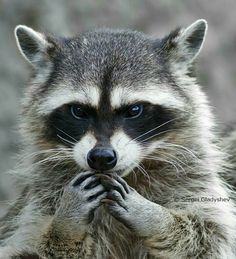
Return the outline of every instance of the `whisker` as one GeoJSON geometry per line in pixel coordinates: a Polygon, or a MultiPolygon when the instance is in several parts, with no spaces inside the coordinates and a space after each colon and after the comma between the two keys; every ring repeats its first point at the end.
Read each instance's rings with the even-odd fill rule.
{"type": "Polygon", "coordinates": [[[162,150],[173,151],[177,154],[175,155],[180,155],[184,157],[185,160],[187,160],[187,158],[186,154],[189,154],[187,151],[171,147],[168,146],[167,148],[165,145],[159,145],[156,151],[154,152],[159,152],[159,150],[162,150]]]}
{"type": "Polygon", "coordinates": [[[197,157],[197,153],[196,155],[193,151],[186,147],[185,146],[171,143],[166,142],[164,146],[169,147],[167,146],[183,149],[187,153],[191,155],[193,156],[191,157],[197,158],[195,159],[199,160],[199,157],[197,157]]]}
{"type": "Polygon", "coordinates": [[[141,140],[143,141],[139,141],[142,143],[157,136],[159,136],[163,134],[169,132],[177,130],[175,129],[170,129],[168,130],[164,130],[166,131],[159,132],[151,136],[147,137],[148,138],[141,140]]]}
{"type": "MultiPolygon", "coordinates": [[[[18,171],[12,170],[10,173],[15,177],[19,177],[17,178],[22,179],[23,176],[26,180],[26,177],[29,181],[31,179],[36,180],[38,175],[29,174],[25,174],[26,171],[29,172],[35,171],[35,167],[42,166],[46,164],[47,163],[53,163],[52,168],[53,168],[64,160],[67,159],[71,159],[73,158],[71,154],[64,154],[60,151],[56,153],[54,152],[49,156],[47,156],[47,157],[34,162],[26,166],[24,164],[24,170],[16,170],[18,171]],[[55,163],[56,162],[58,163],[55,163]]],[[[40,154],[43,152],[39,152],[40,154]]],[[[42,181],[41,177],[40,180],[41,181],[42,181]]]]}
{"type": "Polygon", "coordinates": [[[149,178],[148,179],[149,187],[151,186],[150,178],[147,172],[141,165],[136,162],[133,163],[135,163],[137,168],[144,176],[145,177],[149,178]]]}
{"type": "Polygon", "coordinates": [[[55,153],[53,152],[57,153],[60,152],[64,153],[67,152],[71,152],[71,148],[65,148],[60,147],[60,148],[47,149],[34,152],[33,152],[29,154],[24,154],[24,157],[20,157],[19,155],[19,161],[24,160],[27,158],[28,159],[44,154],[51,153],[55,153]]]}
{"type": "Polygon", "coordinates": [[[52,162],[59,161],[60,163],[61,159],[65,158],[63,159],[67,158],[71,158],[71,156],[66,156],[52,155],[54,156],[50,156],[44,159],[38,161],[34,163],[32,163],[32,166],[37,166],[45,164],[49,162],[52,162]]]}
{"type": "Polygon", "coordinates": [[[61,139],[62,141],[67,143],[68,144],[72,145],[73,147],[75,144],[75,142],[72,142],[62,137],[61,135],[57,134],[57,137],[61,139]]]}
{"type": "Polygon", "coordinates": [[[69,135],[69,134],[62,130],[56,127],[55,128],[67,136],[73,140],[73,141],[78,142],[78,140],[77,140],[73,137],[69,135]]]}
{"type": "Polygon", "coordinates": [[[137,183],[137,177],[136,173],[134,169],[130,167],[131,171],[132,169],[133,174],[131,175],[133,175],[135,186],[137,183]]]}
{"type": "MultiPolygon", "coordinates": [[[[174,155],[169,153],[165,153],[159,150],[155,150],[153,154],[160,155],[168,156],[171,157],[182,164],[186,166],[187,166],[189,165],[184,162],[178,157],[174,155]]],[[[186,158],[185,156],[184,158],[186,158]]]]}
{"type": "Polygon", "coordinates": [[[172,156],[169,155],[171,154],[167,154],[161,153],[161,155],[168,159],[169,159],[177,165],[175,166],[178,166],[186,175],[186,172],[182,165],[179,164],[181,163],[185,165],[181,160],[176,158],[177,157],[172,156]],[[170,158],[172,157],[172,159],[170,158]]]}
{"type": "Polygon", "coordinates": [[[199,160],[199,156],[198,158],[197,155],[190,149],[182,145],[175,144],[171,143],[164,141],[166,142],[158,143],[158,147],[157,145],[156,150],[161,149],[171,150],[176,152],[181,155],[187,160],[186,156],[183,154],[185,153],[189,155],[197,161],[199,160]],[[182,151],[181,153],[177,150],[181,150],[182,151]]]}
{"type": "Polygon", "coordinates": [[[163,158],[148,156],[143,156],[142,159],[153,160],[158,162],[162,162],[172,165],[175,169],[177,173],[178,175],[179,173],[179,171],[175,163],[173,162],[175,161],[170,161],[163,158]]]}
{"type": "Polygon", "coordinates": [[[178,147],[182,149],[183,149],[188,152],[194,157],[198,159],[199,159],[197,156],[197,154],[193,152],[193,151],[186,147],[182,145],[174,144],[170,144],[173,146],[178,147]]]}
{"type": "Polygon", "coordinates": [[[144,133],[133,139],[131,140],[134,141],[154,131],[155,131],[155,130],[160,128],[168,124],[169,123],[174,121],[182,117],[177,117],[179,118],[175,118],[168,121],[160,125],[159,125],[156,127],[144,133]]]}
{"type": "Polygon", "coordinates": [[[151,186],[151,181],[150,177],[148,173],[144,168],[144,166],[141,162],[139,165],[140,169],[142,169],[142,170],[148,179],[149,187],[151,186]]]}

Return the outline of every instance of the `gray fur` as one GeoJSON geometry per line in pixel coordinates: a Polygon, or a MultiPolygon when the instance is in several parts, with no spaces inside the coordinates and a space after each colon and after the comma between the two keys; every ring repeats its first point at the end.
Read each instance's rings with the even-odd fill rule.
{"type": "MultiPolygon", "coordinates": [[[[129,31],[104,29],[84,33],[76,38],[64,39],[35,34],[27,27],[17,27],[16,34],[22,54],[32,63],[34,72],[23,103],[21,130],[25,141],[24,151],[22,151],[23,163],[17,168],[18,184],[23,187],[21,197],[1,222],[0,237],[0,258],[14,258],[21,255],[37,254],[42,258],[115,258],[134,259],[155,258],[190,258],[231,259],[236,258],[235,245],[236,238],[235,197],[232,187],[225,180],[225,174],[235,175],[234,154],[228,155],[219,148],[228,144],[230,152],[235,151],[235,133],[224,144],[214,132],[216,126],[206,97],[192,75],[192,63],[198,54],[203,44],[207,26],[205,20],[199,20],[186,29],[177,30],[161,40],[153,39],[141,33],[129,31]],[[134,149],[139,148],[140,166],[133,164],[119,175],[112,173],[108,175],[96,174],[77,164],[70,149],[47,137],[49,133],[46,121],[49,115],[43,108],[48,97],[64,88],[85,93],[90,84],[110,94],[117,86],[130,92],[143,91],[143,97],[153,86],[169,94],[170,100],[180,100],[174,112],[182,119],[174,125],[182,125],[179,129],[171,132],[154,146],[146,146],[133,140],[134,149]],[[24,46],[30,46],[32,42],[40,47],[27,52],[24,46]],[[227,199],[223,202],[213,202],[213,198],[227,199]],[[201,202],[201,197],[212,198],[211,201],[201,202]],[[150,160],[151,154],[156,160],[150,160]]],[[[123,143],[121,138],[117,147],[123,143]]]]}

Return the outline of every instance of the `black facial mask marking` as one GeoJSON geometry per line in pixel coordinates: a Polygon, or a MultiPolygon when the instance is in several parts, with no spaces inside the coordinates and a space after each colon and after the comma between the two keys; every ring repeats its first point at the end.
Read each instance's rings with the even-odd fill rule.
{"type": "Polygon", "coordinates": [[[133,119],[126,119],[123,126],[124,130],[128,136],[132,139],[136,139],[136,141],[141,142],[150,142],[155,139],[155,135],[157,138],[158,136],[163,137],[165,132],[166,133],[169,131],[174,123],[175,116],[172,110],[167,109],[162,107],[158,105],[153,105],[146,102],[143,106],[143,110],[142,115],[138,117],[133,119]]]}
{"type": "Polygon", "coordinates": [[[105,107],[97,111],[93,108],[84,105],[81,106],[88,116],[85,118],[75,118],[71,112],[71,104],[59,108],[51,114],[48,120],[49,124],[49,130],[47,134],[50,138],[56,139],[71,147],[83,137],[86,133],[89,130],[94,133],[99,145],[109,144],[109,140],[116,129],[123,129],[126,134],[132,139],[136,139],[136,141],[145,143],[151,142],[157,137],[161,138],[170,130],[175,122],[175,115],[172,110],[156,105],[151,104],[147,102],[139,103],[136,104],[142,106],[142,112],[136,117],[127,117],[127,110],[129,110],[132,105],[128,106],[124,106],[115,111],[111,111],[109,108],[105,114],[105,107]]]}
{"type": "MultiPolygon", "coordinates": [[[[63,105],[65,106],[59,108],[52,113],[49,117],[48,119],[49,129],[49,138],[63,142],[66,145],[71,147],[79,141],[86,133],[90,126],[91,122],[91,121],[90,117],[86,119],[77,119],[72,115],[71,110],[72,105],[63,105]]],[[[89,107],[84,108],[91,114],[93,114],[93,113],[89,107]]]]}

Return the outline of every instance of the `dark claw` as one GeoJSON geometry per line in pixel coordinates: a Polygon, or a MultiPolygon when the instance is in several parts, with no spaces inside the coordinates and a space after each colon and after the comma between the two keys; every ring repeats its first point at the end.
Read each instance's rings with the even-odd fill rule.
{"type": "Polygon", "coordinates": [[[94,173],[90,173],[85,175],[79,176],[78,177],[73,184],[73,187],[75,187],[81,184],[84,180],[93,175],[94,175],[94,173]]]}
{"type": "Polygon", "coordinates": [[[95,210],[98,208],[95,208],[93,209],[89,212],[88,218],[87,221],[88,219],[88,224],[89,224],[93,221],[94,217],[95,210]]]}
{"type": "Polygon", "coordinates": [[[116,204],[115,203],[113,200],[106,198],[104,199],[102,199],[101,202],[105,204],[112,205],[116,204]]]}
{"type": "Polygon", "coordinates": [[[88,198],[89,203],[90,202],[96,199],[97,197],[106,192],[106,190],[101,190],[103,191],[100,191],[93,195],[88,198]]]}
{"type": "Polygon", "coordinates": [[[109,180],[112,178],[116,180],[122,185],[126,192],[126,193],[130,193],[130,187],[123,178],[122,178],[116,174],[96,174],[96,176],[99,176],[97,177],[109,180]]]}
{"type": "Polygon", "coordinates": [[[109,192],[107,196],[107,199],[110,200],[114,201],[115,202],[121,207],[125,209],[127,212],[128,210],[128,208],[124,205],[123,205],[116,195],[115,195],[111,192],[109,192]]]}
{"type": "Polygon", "coordinates": [[[129,186],[126,182],[127,181],[123,180],[124,179],[120,177],[117,175],[112,176],[114,177],[114,179],[118,181],[124,188],[127,193],[131,192],[130,191],[129,186]]]}
{"type": "Polygon", "coordinates": [[[117,184],[115,180],[109,177],[101,177],[100,180],[101,178],[101,183],[108,192],[111,189],[118,191],[121,195],[124,200],[125,198],[125,194],[121,187],[117,184]]]}
{"type": "Polygon", "coordinates": [[[94,179],[94,180],[87,184],[84,188],[86,190],[91,189],[99,185],[100,183],[99,179],[94,179]]]}

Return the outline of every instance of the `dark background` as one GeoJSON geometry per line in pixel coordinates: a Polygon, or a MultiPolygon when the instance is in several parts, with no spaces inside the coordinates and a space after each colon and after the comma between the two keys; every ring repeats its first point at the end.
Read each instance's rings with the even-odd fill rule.
{"type": "Polygon", "coordinates": [[[209,26],[208,34],[205,45],[199,58],[198,69],[199,80],[208,95],[220,126],[236,121],[235,115],[236,109],[236,20],[236,0],[216,0],[212,1],[200,0],[135,0],[131,1],[119,0],[70,0],[66,1],[60,0],[56,1],[44,0],[0,0],[0,215],[2,215],[15,196],[15,190],[12,184],[12,177],[8,170],[13,169],[16,162],[15,154],[20,150],[20,137],[17,130],[17,116],[21,99],[29,73],[27,64],[20,55],[16,47],[13,31],[16,24],[24,24],[32,27],[37,30],[54,33],[60,35],[73,35],[89,28],[103,26],[135,29],[160,38],[179,25],[188,25],[200,18],[207,19],[209,26]]]}

